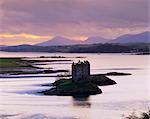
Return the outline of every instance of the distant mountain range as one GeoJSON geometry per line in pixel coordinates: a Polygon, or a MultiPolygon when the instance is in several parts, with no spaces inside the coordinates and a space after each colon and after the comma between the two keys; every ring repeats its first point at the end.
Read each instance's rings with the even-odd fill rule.
{"type": "Polygon", "coordinates": [[[80,41],[71,40],[60,36],[57,36],[55,37],[50,40],[40,43],[36,44],[38,46],[52,46],[63,45],[61,46],[66,45],[71,45],[80,44],[80,41]]]}
{"type": "Polygon", "coordinates": [[[59,46],[68,45],[83,44],[94,44],[101,43],[105,43],[110,39],[106,39],[98,36],[86,38],[88,39],[84,41],[74,40],[73,40],[66,38],[58,36],[55,37],[47,41],[36,44],[34,45],[39,46],[59,46]]]}
{"type": "Polygon", "coordinates": [[[81,43],[86,44],[92,44],[105,43],[109,41],[111,39],[107,39],[97,36],[93,36],[95,37],[90,37],[86,40],[81,43]]]}
{"type": "Polygon", "coordinates": [[[68,45],[83,44],[91,44],[106,43],[150,43],[150,32],[148,31],[146,32],[144,32],[139,34],[135,34],[129,35],[131,34],[123,35],[115,39],[107,39],[97,36],[95,36],[87,38],[88,39],[84,41],[80,41],[68,39],[63,37],[57,36],[45,42],[39,43],[34,45],[39,46],[59,46],[68,45]]]}
{"type": "Polygon", "coordinates": [[[58,36],[52,39],[45,42],[40,43],[35,45],[29,45],[25,44],[16,46],[0,46],[0,51],[17,52],[49,52],[54,53],[54,52],[73,53],[132,53],[143,52],[150,53],[150,32],[143,32],[143,33],[131,35],[123,35],[117,38],[112,40],[99,37],[100,36],[93,37],[89,37],[87,40],[83,41],[78,41],[72,40],[62,37],[58,37],[58,36]]]}
{"type": "MultiPolygon", "coordinates": [[[[66,38],[58,36],[55,37],[47,41],[43,42],[33,45],[34,46],[57,46],[74,45],[81,45],[88,44],[86,45],[93,44],[105,44],[105,43],[109,44],[120,43],[118,44],[134,43],[150,43],[150,32],[148,31],[146,32],[145,32],[137,34],[133,34],[131,35],[132,34],[123,35],[115,39],[106,39],[99,36],[95,36],[87,38],[85,41],[73,40],[66,38]]],[[[23,47],[21,48],[25,47],[32,46],[27,44],[21,44],[23,45],[18,45],[18,47],[16,48],[23,47]]],[[[10,47],[5,45],[0,45],[0,49],[4,48],[5,47],[10,47]]]]}
{"type": "Polygon", "coordinates": [[[145,32],[138,34],[131,35],[127,34],[128,35],[123,35],[109,42],[112,43],[150,43],[150,32],[148,31],[146,32],[145,32]]]}

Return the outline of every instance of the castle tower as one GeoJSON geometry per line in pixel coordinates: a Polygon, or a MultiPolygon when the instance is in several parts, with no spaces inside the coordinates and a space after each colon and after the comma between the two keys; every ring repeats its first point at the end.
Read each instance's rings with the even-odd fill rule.
{"type": "Polygon", "coordinates": [[[78,61],[80,62],[76,63],[73,62],[72,67],[72,78],[74,81],[89,80],[90,78],[90,63],[87,61],[82,62],[78,61]]]}

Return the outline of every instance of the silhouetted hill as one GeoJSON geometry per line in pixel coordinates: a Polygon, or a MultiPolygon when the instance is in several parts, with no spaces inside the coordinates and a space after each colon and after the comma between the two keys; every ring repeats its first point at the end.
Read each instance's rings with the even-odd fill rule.
{"type": "Polygon", "coordinates": [[[68,45],[83,44],[91,44],[106,43],[150,43],[150,32],[149,31],[141,33],[137,34],[135,34],[129,35],[131,34],[123,35],[117,38],[112,40],[110,39],[106,39],[99,36],[95,36],[87,38],[85,41],[70,40],[70,39],[58,36],[55,37],[47,41],[40,43],[36,44],[36,46],[61,46],[68,45]]]}
{"type": "Polygon", "coordinates": [[[148,31],[146,32],[144,32],[139,34],[129,35],[129,34],[118,37],[118,38],[111,41],[108,43],[150,43],[150,32],[148,31]]]}
{"type": "Polygon", "coordinates": [[[93,44],[102,43],[106,43],[108,40],[98,36],[90,37],[86,40],[84,41],[71,40],[63,37],[57,37],[59,36],[55,37],[47,41],[40,43],[36,44],[36,46],[57,46],[70,45],[85,44],[93,44]]]}
{"type": "Polygon", "coordinates": [[[71,40],[63,37],[57,36],[52,39],[41,43],[35,44],[38,46],[55,46],[62,45],[60,46],[65,45],[71,45],[80,44],[80,41],[71,40]]]}
{"type": "Polygon", "coordinates": [[[109,40],[98,36],[93,36],[95,37],[90,37],[86,40],[82,42],[85,44],[94,44],[101,43],[105,43],[109,40]]]}

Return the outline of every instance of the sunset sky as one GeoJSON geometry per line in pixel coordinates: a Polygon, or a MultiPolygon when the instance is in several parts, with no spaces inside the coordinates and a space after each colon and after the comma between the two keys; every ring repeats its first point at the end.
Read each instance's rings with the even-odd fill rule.
{"type": "Polygon", "coordinates": [[[148,0],[0,0],[0,37],[1,45],[8,45],[29,44],[33,44],[48,40],[56,36],[61,36],[75,40],[84,40],[88,37],[93,36],[99,36],[107,38],[114,38],[123,34],[134,33],[138,33],[149,30],[148,23],[149,25],[148,0]]]}

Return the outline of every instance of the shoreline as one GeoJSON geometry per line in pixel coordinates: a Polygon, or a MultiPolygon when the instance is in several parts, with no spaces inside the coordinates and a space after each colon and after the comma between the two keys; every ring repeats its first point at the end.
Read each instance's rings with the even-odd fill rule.
{"type": "Polygon", "coordinates": [[[50,74],[55,73],[66,72],[70,72],[67,70],[60,70],[49,68],[44,68],[36,66],[35,63],[39,63],[44,62],[42,63],[51,62],[58,62],[65,61],[69,62],[67,61],[73,61],[71,60],[30,60],[27,58],[26,60],[25,57],[19,58],[15,57],[11,58],[10,57],[6,57],[4,58],[0,58],[0,70],[1,68],[0,73],[2,75],[17,75],[32,74],[50,74]]]}

